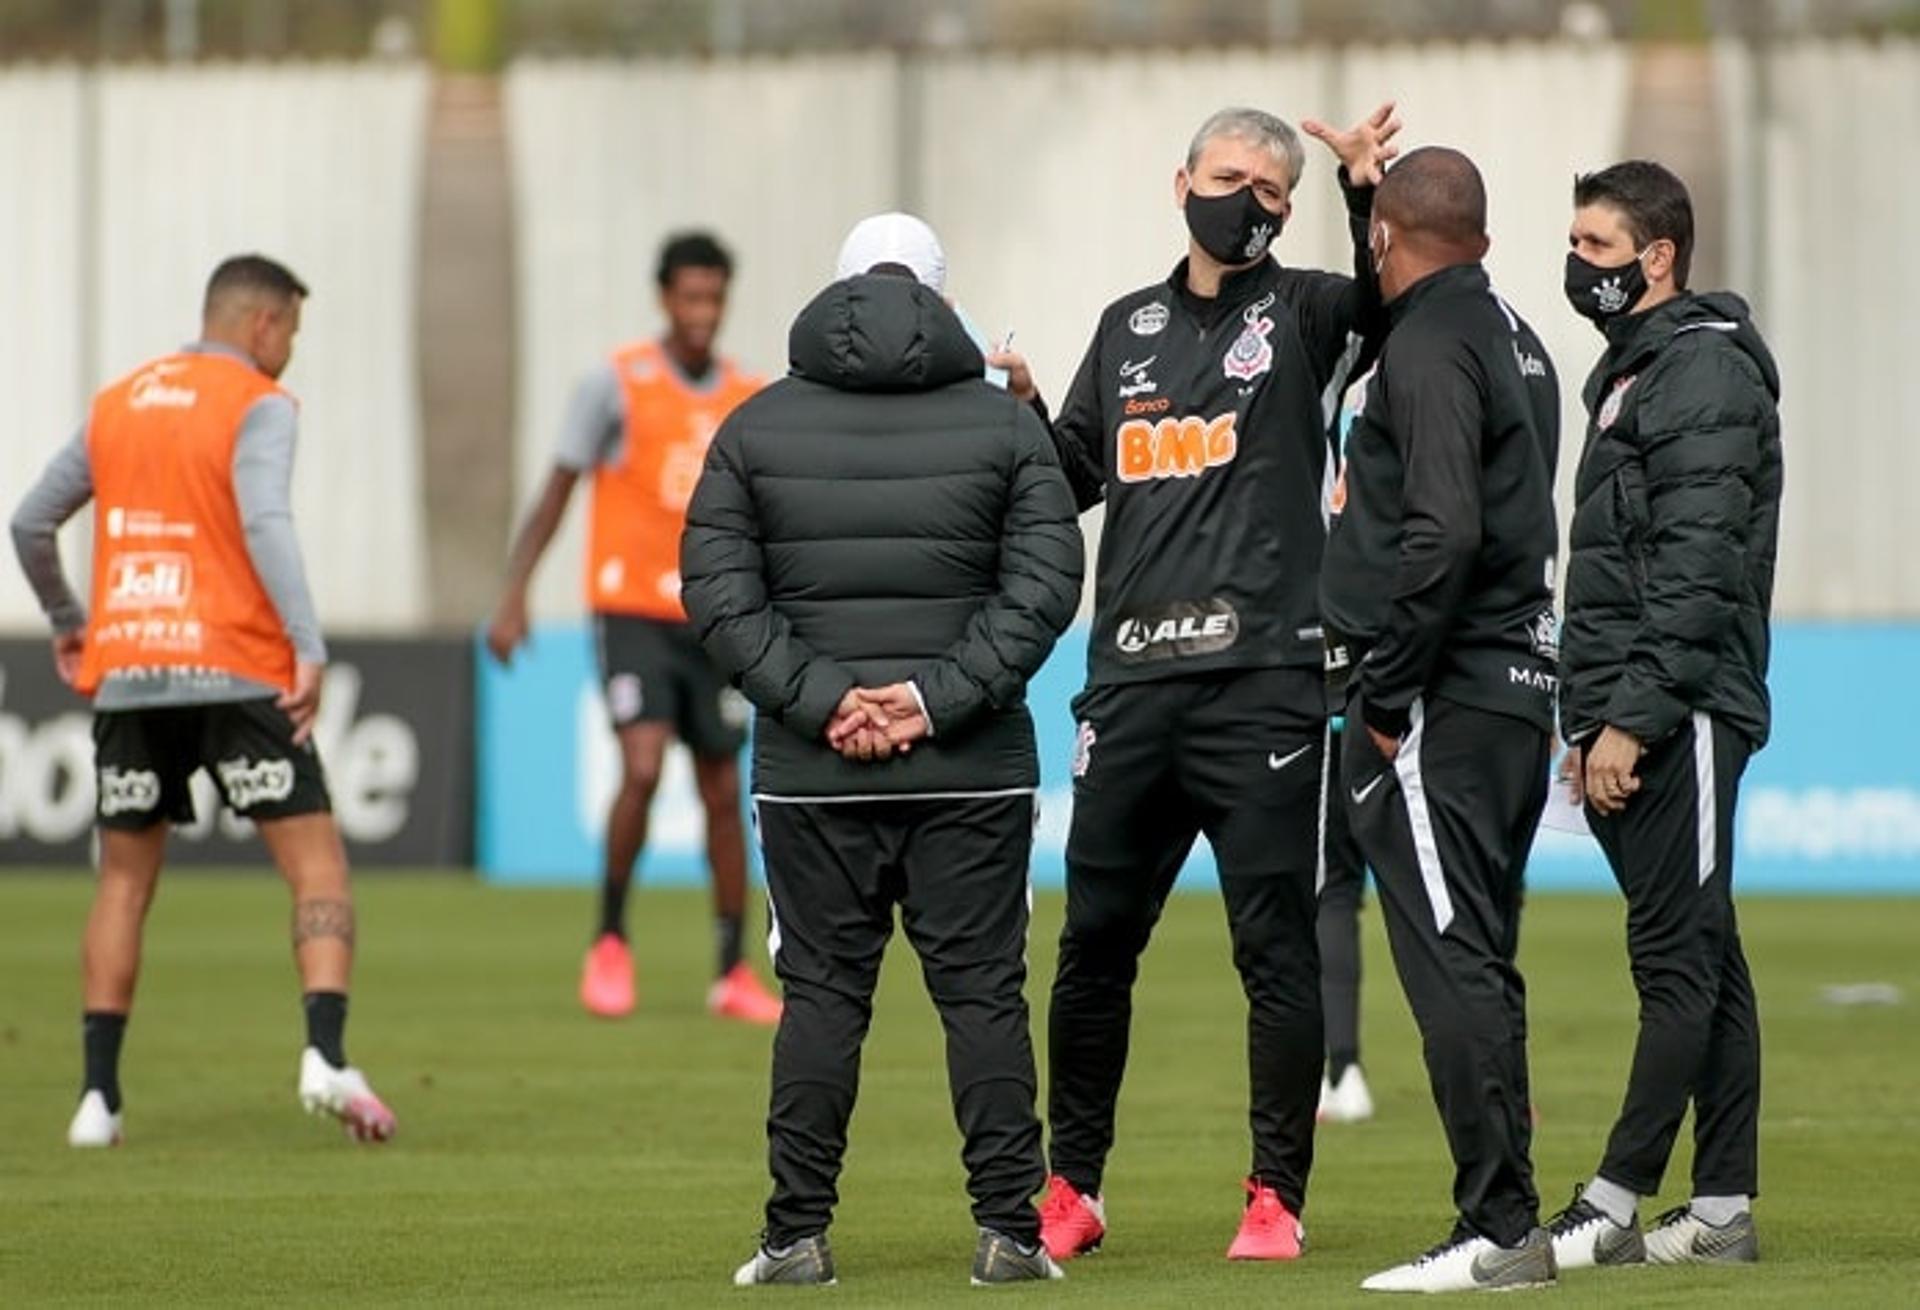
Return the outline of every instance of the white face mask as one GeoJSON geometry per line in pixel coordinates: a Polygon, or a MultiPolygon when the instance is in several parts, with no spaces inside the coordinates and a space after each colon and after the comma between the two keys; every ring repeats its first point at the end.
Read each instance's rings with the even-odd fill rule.
{"type": "Polygon", "coordinates": [[[1375,230],[1378,236],[1378,247],[1370,247],[1370,254],[1375,277],[1378,279],[1383,271],[1385,259],[1389,253],[1391,241],[1390,228],[1383,222],[1376,225],[1375,230]]]}

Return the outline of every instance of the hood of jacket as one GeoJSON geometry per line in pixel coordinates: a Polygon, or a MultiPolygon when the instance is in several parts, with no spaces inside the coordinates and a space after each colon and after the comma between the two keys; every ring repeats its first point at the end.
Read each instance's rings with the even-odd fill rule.
{"type": "Polygon", "coordinates": [[[789,351],[792,375],[850,392],[914,392],[931,390],[983,375],[985,360],[956,315],[939,294],[909,278],[882,274],[865,274],[833,283],[817,295],[799,314],[790,330],[789,351]]]}

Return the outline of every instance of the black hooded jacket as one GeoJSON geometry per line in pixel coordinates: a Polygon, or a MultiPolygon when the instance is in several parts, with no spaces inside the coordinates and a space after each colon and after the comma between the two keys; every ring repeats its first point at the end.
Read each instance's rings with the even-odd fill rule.
{"type": "Polygon", "coordinates": [[[1023,692],[1078,607],[1084,556],[1073,501],[1044,426],[1029,408],[983,380],[983,358],[942,298],[909,279],[868,274],[830,285],[800,313],[790,333],[791,374],[735,409],[717,433],[688,511],[682,546],[682,600],[707,653],[757,707],[753,791],[771,797],[900,796],[1032,788],[1039,781],[1033,731],[1023,692]],[[934,734],[884,763],[849,763],[827,746],[824,731],[848,689],[909,680],[918,685],[934,734]]]}
{"type": "Polygon", "coordinates": [[[1783,471],[1777,406],[1780,384],[1777,368],[1739,296],[1687,293],[1642,313],[1614,320],[1607,328],[1608,347],[1583,389],[1590,421],[1576,480],[1561,658],[1561,728],[1568,741],[1583,741],[1610,724],[1648,743],[1669,734],[1697,709],[1721,718],[1758,748],[1769,735],[1769,627],[1783,471]]]}

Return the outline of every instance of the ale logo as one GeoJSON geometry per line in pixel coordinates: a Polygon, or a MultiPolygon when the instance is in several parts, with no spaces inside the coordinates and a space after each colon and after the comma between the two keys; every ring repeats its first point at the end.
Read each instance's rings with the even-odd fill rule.
{"type": "Polygon", "coordinates": [[[1212,599],[1201,602],[1180,602],[1123,616],[1115,628],[1114,641],[1122,663],[1136,663],[1207,654],[1227,649],[1237,641],[1240,625],[1238,612],[1225,600],[1212,599]]]}
{"type": "Polygon", "coordinates": [[[1137,483],[1173,478],[1191,478],[1233,461],[1237,453],[1236,413],[1231,411],[1209,420],[1194,416],[1162,418],[1154,422],[1135,418],[1122,423],[1116,431],[1116,465],[1121,483],[1137,483]]]}

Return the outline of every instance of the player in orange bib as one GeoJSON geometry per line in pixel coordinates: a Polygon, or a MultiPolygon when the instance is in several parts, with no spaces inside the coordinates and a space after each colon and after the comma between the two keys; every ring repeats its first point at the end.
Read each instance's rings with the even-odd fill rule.
{"type": "Polygon", "coordinates": [[[712,667],[691,632],[680,600],[679,547],[687,507],[714,433],[728,413],[761,385],[713,350],[733,267],[728,253],[709,234],[691,233],[671,237],[661,250],[657,275],[666,336],[622,347],[581,381],[571,401],[549,481],[515,538],[505,590],[487,631],[487,647],[504,665],[528,634],[527,587],[583,473],[592,481],[591,523],[586,558],[586,595],[594,620],[606,701],[621,750],[621,780],[607,820],[600,923],[584,964],[580,994],[587,1010],[610,1018],[627,1014],[634,1006],[633,970],[626,929],[626,900],[668,743],[676,736],[691,750],[704,814],[718,928],[718,972],[707,999],[716,1015],[765,1024],[777,1023],[781,1006],[742,957],[746,864],[738,759],[750,710],[712,667]]]}
{"type": "Polygon", "coordinates": [[[84,937],[84,1086],[68,1135],[72,1146],[113,1146],[123,1137],[118,1059],[137,978],[144,921],[157,886],[170,823],[193,821],[190,778],[204,767],[230,809],[252,820],[293,893],[293,950],[303,986],[307,1028],[297,1087],[305,1108],[337,1117],[356,1140],[386,1140],[395,1118],[345,1057],[343,1035],[354,943],[354,914],[346,859],[312,734],[326,658],[292,527],[288,498],[297,420],[295,402],[276,382],[289,361],[307,288],[281,264],[250,254],[222,262],[207,285],[201,339],[138,370],[97,394],[86,422],[20,506],[11,526],[21,562],[53,626],[55,663],[63,679],[93,699],[100,876],[84,937]],[[84,608],[67,585],[58,555],[56,529],[90,500],[95,501],[92,586],[84,608]]]}

